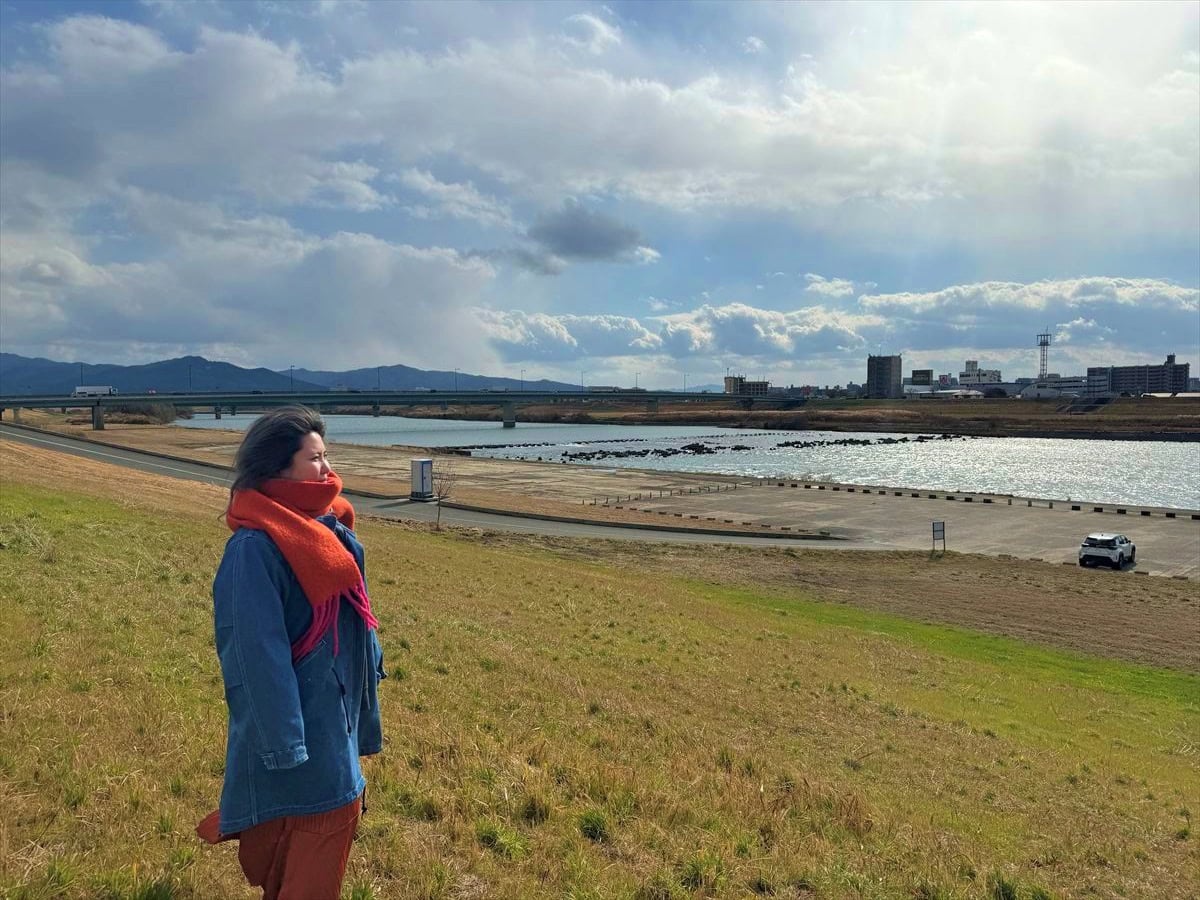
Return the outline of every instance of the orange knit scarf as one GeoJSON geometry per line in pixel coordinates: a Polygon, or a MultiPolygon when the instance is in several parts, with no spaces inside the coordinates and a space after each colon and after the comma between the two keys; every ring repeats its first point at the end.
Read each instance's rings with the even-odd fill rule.
{"type": "Polygon", "coordinates": [[[291,646],[294,661],[314,648],[332,625],[334,634],[334,655],[338,648],[336,621],[340,598],[346,598],[369,628],[378,628],[378,622],[372,613],[364,582],[353,555],[330,529],[314,519],[331,511],[346,528],[354,528],[354,512],[350,503],[341,496],[342,481],[334,472],[326,482],[300,481],[279,478],[266,480],[256,489],[235,491],[225,519],[233,532],[244,527],[265,531],[281,552],[298,580],[313,610],[312,626],[291,646]]]}

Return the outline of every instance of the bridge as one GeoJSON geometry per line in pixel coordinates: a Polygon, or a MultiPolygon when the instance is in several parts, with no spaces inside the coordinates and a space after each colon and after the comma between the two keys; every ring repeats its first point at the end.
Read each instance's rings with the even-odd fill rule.
{"type": "Polygon", "coordinates": [[[802,402],[798,398],[725,394],[721,393],[632,390],[600,391],[522,391],[500,390],[446,391],[331,390],[326,391],[179,392],[144,394],[127,394],[78,397],[63,395],[0,396],[0,419],[6,410],[13,410],[13,422],[19,422],[21,409],[91,408],[93,430],[103,430],[105,410],[137,404],[169,403],[181,407],[211,409],[218,419],[224,411],[235,415],[239,408],[257,410],[279,406],[299,404],[322,410],[332,407],[368,407],[372,415],[380,416],[382,406],[476,405],[499,406],[502,410],[504,428],[516,427],[518,405],[618,401],[645,404],[648,411],[657,413],[660,401],[726,403],[750,409],[757,405],[788,406],[802,402]]]}

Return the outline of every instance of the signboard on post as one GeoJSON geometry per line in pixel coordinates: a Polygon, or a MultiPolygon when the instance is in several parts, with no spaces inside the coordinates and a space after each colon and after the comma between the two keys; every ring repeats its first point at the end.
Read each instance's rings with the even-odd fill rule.
{"type": "Polygon", "coordinates": [[[932,526],[933,550],[936,551],[938,541],[942,541],[942,550],[944,553],[946,549],[945,536],[945,521],[933,521],[932,526]]]}

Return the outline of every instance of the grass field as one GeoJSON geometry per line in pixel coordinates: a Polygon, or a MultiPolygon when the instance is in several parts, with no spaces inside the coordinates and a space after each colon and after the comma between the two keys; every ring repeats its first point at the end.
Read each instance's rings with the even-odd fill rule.
{"type": "MultiPolygon", "coordinates": [[[[551,404],[518,407],[518,419],[533,422],[583,422],[637,424],[697,424],[774,429],[896,432],[939,432],[992,436],[1053,435],[1100,438],[1124,435],[1160,435],[1167,432],[1197,436],[1200,432],[1200,398],[1122,398],[1087,414],[1068,414],[1065,400],[1018,400],[1007,398],[972,400],[813,400],[796,409],[779,409],[761,404],[748,411],[722,403],[686,402],[663,402],[656,413],[647,412],[644,401],[606,399],[602,395],[586,404],[551,404]]],[[[392,413],[434,418],[500,419],[500,408],[450,407],[447,411],[433,404],[428,407],[392,409],[392,413]]],[[[348,407],[343,412],[361,412],[348,407]]]]}
{"type": "MultiPolygon", "coordinates": [[[[820,601],[818,589],[633,569],[475,532],[439,533],[369,520],[360,526],[390,677],[382,687],[386,751],[368,764],[370,808],[351,859],[346,897],[502,898],[867,897],[1193,897],[1200,893],[1200,855],[1190,817],[1200,806],[1200,680],[1194,674],[1066,653],[1003,638],[820,601]]],[[[210,582],[226,535],[219,489],[77,462],[71,479],[46,466],[17,466],[9,450],[0,497],[0,892],[5,897],[247,897],[232,845],[202,846],[191,828],[217,802],[223,757],[224,705],[211,632],[210,582]]]]}

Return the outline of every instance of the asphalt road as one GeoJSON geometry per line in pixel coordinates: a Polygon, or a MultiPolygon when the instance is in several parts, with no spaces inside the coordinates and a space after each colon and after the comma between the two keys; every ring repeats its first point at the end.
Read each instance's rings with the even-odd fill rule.
{"type": "MultiPolygon", "coordinates": [[[[893,545],[867,541],[823,541],[710,534],[699,532],[669,532],[635,528],[617,528],[601,525],[565,523],[447,508],[442,509],[442,521],[449,525],[528,534],[674,543],[701,543],[801,547],[816,549],[871,549],[878,550],[897,549],[893,545]]],[[[0,436],[12,441],[159,475],[226,486],[231,482],[228,470],[202,463],[160,458],[150,454],[103,445],[59,435],[52,435],[0,422],[0,436]]],[[[427,503],[370,498],[347,491],[358,513],[388,518],[433,521],[436,516],[436,506],[427,503]]]]}

